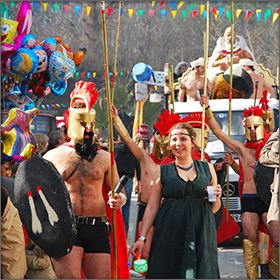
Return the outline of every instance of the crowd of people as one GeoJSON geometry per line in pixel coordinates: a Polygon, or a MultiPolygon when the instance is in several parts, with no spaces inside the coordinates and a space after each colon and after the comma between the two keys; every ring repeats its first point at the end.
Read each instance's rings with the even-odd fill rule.
{"type": "MultiPolygon", "coordinates": [[[[204,87],[204,58],[198,58],[191,62],[192,73],[181,80],[178,101],[200,101],[201,106],[205,107],[206,125],[202,128],[202,115],[196,116],[196,123],[190,115],[184,118],[167,110],[161,113],[154,125],[154,142],[152,151],[142,145],[130,135],[119,117],[117,109],[113,104],[111,110],[114,127],[120,138],[115,145],[115,157],[99,144],[94,134],[96,113],[91,107],[96,101],[98,94],[93,83],[78,81],[70,96],[71,100],[69,109],[68,126],[51,132],[47,135],[38,133],[34,134],[36,141],[36,155],[51,163],[55,168],[67,188],[74,217],[73,227],[76,231],[72,249],[63,256],[49,256],[28,234],[28,229],[22,224],[15,202],[13,190],[13,181],[1,180],[1,270],[2,278],[73,279],[87,278],[92,279],[111,279],[114,272],[114,255],[118,257],[118,278],[129,278],[129,274],[126,238],[129,228],[129,223],[131,195],[134,188],[139,195],[138,228],[137,237],[129,252],[135,259],[142,258],[148,260],[148,270],[145,278],[192,279],[220,279],[218,260],[217,235],[218,229],[224,229],[222,219],[224,213],[221,198],[222,192],[221,185],[225,181],[218,176],[224,165],[229,163],[240,176],[242,227],[244,235],[243,245],[244,261],[248,279],[259,279],[258,265],[261,269],[261,278],[279,278],[279,131],[275,132],[265,125],[261,109],[255,107],[245,110],[245,143],[234,140],[223,132],[216,120],[209,105],[209,97],[216,83],[215,79],[226,72],[230,65],[229,55],[231,34],[231,29],[227,27],[223,37],[219,38],[209,63],[212,72],[217,74],[207,79],[207,95],[202,94],[204,87]],[[271,187],[272,197],[269,206],[258,195],[254,177],[255,167],[257,161],[274,169],[274,179],[271,187]],[[239,164],[234,160],[231,152],[226,153],[222,161],[212,165],[210,156],[206,154],[201,160],[202,146],[206,147],[209,134],[209,126],[217,138],[238,156],[239,164]],[[258,260],[258,246],[261,231],[272,239],[273,246],[270,255],[260,264],[258,260]],[[124,174],[129,178],[128,182],[120,192],[113,192],[124,174]],[[112,228],[117,231],[117,249],[112,241],[112,228]],[[214,187],[214,201],[209,201],[211,185],[214,187]],[[205,131],[203,140],[201,130],[205,131]]],[[[234,34],[234,64],[238,64],[250,77],[254,88],[258,85],[256,95],[249,98],[261,98],[264,89],[269,92],[268,98],[274,97],[275,91],[257,72],[256,62],[252,53],[248,48],[243,38],[234,34]]],[[[21,163],[16,159],[1,152],[1,177],[18,177],[16,168],[13,173],[13,166],[18,167],[21,163]]],[[[183,61],[175,68],[177,79],[187,70],[187,64],[183,61]]],[[[34,200],[27,211],[33,215],[34,200]]],[[[139,130],[140,141],[145,142],[139,130]]],[[[46,231],[52,231],[51,223],[46,231]]]]}

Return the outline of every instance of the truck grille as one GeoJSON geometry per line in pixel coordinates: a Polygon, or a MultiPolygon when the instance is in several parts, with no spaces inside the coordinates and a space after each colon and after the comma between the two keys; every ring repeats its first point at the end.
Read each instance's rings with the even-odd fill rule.
{"type": "MultiPolygon", "coordinates": [[[[229,197],[228,204],[229,202],[229,207],[228,205],[229,211],[235,210],[233,211],[239,211],[241,210],[241,206],[240,199],[239,197],[229,197]]],[[[224,197],[221,198],[222,200],[225,208],[226,206],[226,197],[224,197]]]]}

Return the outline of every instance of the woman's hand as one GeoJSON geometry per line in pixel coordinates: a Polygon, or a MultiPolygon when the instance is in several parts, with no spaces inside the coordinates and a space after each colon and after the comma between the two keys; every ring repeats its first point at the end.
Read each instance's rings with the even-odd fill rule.
{"type": "Polygon", "coordinates": [[[214,193],[216,196],[218,200],[221,196],[222,194],[222,189],[220,184],[219,183],[216,187],[216,188],[214,192],[214,193]]]}
{"type": "Polygon", "coordinates": [[[113,121],[118,115],[118,110],[117,109],[113,104],[111,108],[112,117],[113,121]]]}
{"type": "Polygon", "coordinates": [[[136,252],[138,251],[140,259],[141,257],[144,245],[144,241],[137,240],[131,247],[130,250],[130,252],[133,256],[137,258],[136,252]]]}

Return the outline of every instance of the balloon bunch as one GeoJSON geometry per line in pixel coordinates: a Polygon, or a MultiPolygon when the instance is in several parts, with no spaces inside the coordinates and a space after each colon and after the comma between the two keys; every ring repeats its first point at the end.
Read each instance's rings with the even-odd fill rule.
{"type": "MultiPolygon", "coordinates": [[[[29,110],[40,105],[44,97],[51,93],[57,96],[63,95],[67,87],[67,80],[76,72],[76,66],[82,62],[85,53],[85,49],[78,50],[73,54],[69,45],[61,45],[62,39],[58,37],[52,38],[51,37],[39,43],[35,35],[29,34],[32,23],[32,13],[29,1],[23,1],[20,5],[17,15],[17,21],[13,21],[7,18],[7,14],[5,11],[1,19],[1,74],[2,96],[2,103],[3,109],[9,110],[13,108],[18,108],[24,111],[29,110]]],[[[0,9],[6,11],[4,6],[0,9]]],[[[0,5],[4,5],[2,1],[0,5]]]]}

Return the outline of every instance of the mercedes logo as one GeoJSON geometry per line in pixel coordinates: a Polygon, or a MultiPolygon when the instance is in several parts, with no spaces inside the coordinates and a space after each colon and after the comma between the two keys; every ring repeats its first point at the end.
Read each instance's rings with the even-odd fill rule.
{"type": "MultiPolygon", "coordinates": [[[[232,196],[235,192],[235,186],[233,184],[229,183],[229,196],[232,196]]],[[[227,184],[224,184],[222,188],[222,192],[225,197],[227,194],[227,184]]]]}

